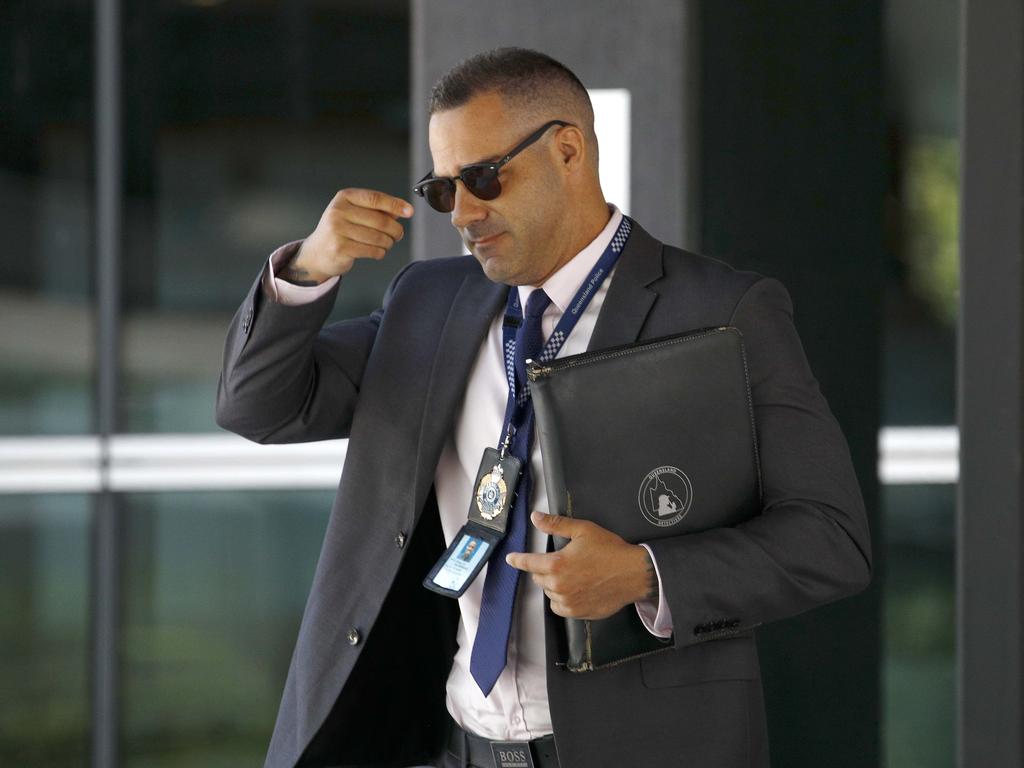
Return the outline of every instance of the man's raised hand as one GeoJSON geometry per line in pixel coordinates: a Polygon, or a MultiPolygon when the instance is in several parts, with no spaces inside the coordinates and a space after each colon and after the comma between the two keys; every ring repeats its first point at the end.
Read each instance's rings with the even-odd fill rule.
{"type": "Polygon", "coordinates": [[[404,236],[404,228],[398,219],[412,217],[413,206],[406,201],[379,191],[356,188],[347,188],[337,192],[323,213],[315,230],[306,238],[295,257],[281,269],[279,276],[288,281],[302,285],[319,284],[336,275],[344,275],[352,268],[356,259],[369,258],[380,260],[392,246],[404,236]]]}

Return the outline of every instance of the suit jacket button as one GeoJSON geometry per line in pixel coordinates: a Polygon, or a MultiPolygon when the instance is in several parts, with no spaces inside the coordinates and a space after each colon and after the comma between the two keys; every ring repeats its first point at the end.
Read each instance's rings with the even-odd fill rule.
{"type": "Polygon", "coordinates": [[[357,645],[360,641],[361,637],[359,632],[356,628],[351,628],[347,634],[347,640],[349,644],[353,646],[357,645]]]}
{"type": "Polygon", "coordinates": [[[395,543],[398,548],[404,548],[406,541],[406,536],[404,532],[399,532],[395,537],[395,543]]]}

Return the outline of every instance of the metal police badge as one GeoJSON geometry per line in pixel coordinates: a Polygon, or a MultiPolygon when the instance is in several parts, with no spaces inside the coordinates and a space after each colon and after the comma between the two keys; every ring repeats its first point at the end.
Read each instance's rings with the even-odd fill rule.
{"type": "Polygon", "coordinates": [[[503,537],[506,530],[508,519],[508,513],[514,501],[518,482],[521,475],[522,462],[516,457],[493,448],[487,448],[484,452],[476,478],[475,488],[469,506],[468,523],[476,523],[496,532],[503,537]]]}
{"type": "Polygon", "coordinates": [[[492,520],[500,514],[506,508],[507,487],[503,477],[504,473],[501,463],[495,463],[490,473],[481,478],[476,493],[476,503],[482,517],[487,520],[492,520]]]}
{"type": "Polygon", "coordinates": [[[662,466],[651,471],[640,485],[638,496],[638,503],[641,511],[647,521],[659,527],[666,527],[678,523],[689,511],[693,498],[693,490],[690,480],[682,470],[672,466],[662,466]]]}

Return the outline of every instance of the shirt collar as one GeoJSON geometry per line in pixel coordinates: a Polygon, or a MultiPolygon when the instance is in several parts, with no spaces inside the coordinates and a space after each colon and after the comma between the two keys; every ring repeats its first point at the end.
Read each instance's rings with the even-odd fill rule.
{"type": "MultiPolygon", "coordinates": [[[[598,261],[614,235],[621,221],[623,215],[615,205],[609,204],[611,215],[608,222],[596,238],[546,280],[542,286],[560,313],[564,313],[594,266],[598,261]]],[[[525,307],[529,296],[538,286],[520,285],[518,289],[521,306],[525,307]]]]}

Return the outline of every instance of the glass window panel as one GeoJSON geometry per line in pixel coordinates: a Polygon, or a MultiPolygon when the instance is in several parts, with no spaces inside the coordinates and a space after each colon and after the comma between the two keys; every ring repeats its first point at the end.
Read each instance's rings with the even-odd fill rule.
{"type": "Polygon", "coordinates": [[[912,768],[953,768],[955,760],[955,583],[954,534],[956,485],[883,486],[883,496],[886,512],[884,536],[885,579],[883,589],[883,635],[884,649],[883,688],[885,692],[884,742],[888,765],[912,768]]]}
{"type": "MultiPolygon", "coordinates": [[[[121,426],[124,431],[212,431],[216,384],[228,322],[273,248],[311,233],[337,189],[350,186],[372,187],[408,198],[408,16],[404,3],[148,3],[137,0],[126,3],[126,180],[125,314],[121,426]]],[[[409,258],[407,237],[382,262],[362,261],[346,280],[332,318],[366,314],[376,308],[390,279],[409,258]]]]}
{"type": "Polygon", "coordinates": [[[956,423],[956,331],[959,279],[958,229],[959,145],[958,137],[915,133],[908,130],[893,157],[898,187],[892,200],[900,221],[890,233],[893,245],[885,300],[884,371],[884,418],[887,425],[931,425],[956,423]]]}
{"type": "Polygon", "coordinates": [[[959,9],[955,0],[894,0],[888,3],[885,18],[885,70],[890,172],[886,203],[887,284],[884,305],[884,424],[891,425],[955,424],[956,321],[958,312],[958,274],[959,97],[958,66],[959,9]]]}
{"type": "Polygon", "coordinates": [[[0,434],[39,433],[82,433],[92,430],[93,345],[91,296],[93,184],[91,122],[93,16],[91,2],[52,3],[15,2],[0,4],[0,125],[0,227],[5,245],[0,250],[0,425],[0,434]]]}
{"type": "Polygon", "coordinates": [[[86,495],[0,495],[0,766],[63,768],[88,765],[90,714],[89,699],[89,546],[90,500],[86,495]]]}
{"type": "MultiPolygon", "coordinates": [[[[887,280],[884,304],[883,415],[885,425],[916,426],[956,424],[956,327],[958,308],[958,102],[958,6],[955,0],[895,0],[887,5],[885,18],[888,142],[891,172],[887,200],[887,280]]],[[[883,669],[884,715],[882,736],[887,765],[911,768],[953,768],[955,752],[955,484],[883,486],[883,669]]]]}
{"type": "Polygon", "coordinates": [[[153,768],[262,765],[334,495],[333,490],[270,492],[208,492],[131,494],[122,498],[125,526],[122,743],[123,765],[153,768]]]}

